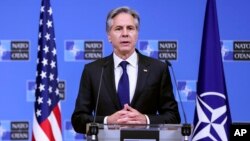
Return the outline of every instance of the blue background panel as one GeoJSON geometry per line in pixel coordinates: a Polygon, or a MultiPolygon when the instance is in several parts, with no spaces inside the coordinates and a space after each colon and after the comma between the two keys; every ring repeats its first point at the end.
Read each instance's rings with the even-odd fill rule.
{"type": "MultiPolygon", "coordinates": [[[[141,18],[141,26],[139,36],[139,41],[176,41],[178,45],[177,50],[178,55],[177,60],[171,60],[174,68],[181,96],[184,102],[184,107],[187,114],[188,122],[192,123],[194,114],[195,105],[193,95],[196,87],[195,84],[198,77],[199,60],[205,10],[206,0],[135,0],[118,1],[116,0],[103,1],[97,0],[51,0],[54,21],[58,60],[59,79],[65,81],[65,98],[61,103],[64,138],[66,140],[75,140],[82,139],[82,135],[74,133],[70,124],[70,120],[74,107],[79,85],[82,70],[84,66],[90,60],[74,60],[66,48],[66,41],[78,41],[78,43],[85,41],[103,41],[103,55],[106,56],[112,52],[112,48],[107,39],[105,28],[105,21],[107,13],[113,8],[125,5],[137,10],[141,18]]],[[[9,123],[12,121],[28,121],[30,125],[29,131],[31,136],[34,105],[32,101],[32,89],[35,85],[31,83],[35,80],[39,17],[41,0],[0,0],[0,57],[6,46],[6,41],[29,41],[29,60],[16,61],[0,59],[0,140],[4,140],[9,132],[9,123]]],[[[249,0],[217,0],[217,10],[221,40],[226,49],[233,50],[232,45],[233,41],[250,41],[250,19],[249,0]]],[[[250,114],[249,109],[250,105],[249,84],[250,77],[249,72],[250,68],[249,61],[240,61],[230,60],[230,56],[228,60],[224,60],[224,68],[229,101],[233,122],[250,122],[250,114]]],[[[181,113],[183,123],[183,114],[181,113]]],[[[175,91],[176,95],[176,88],[174,85],[175,91]]]]}

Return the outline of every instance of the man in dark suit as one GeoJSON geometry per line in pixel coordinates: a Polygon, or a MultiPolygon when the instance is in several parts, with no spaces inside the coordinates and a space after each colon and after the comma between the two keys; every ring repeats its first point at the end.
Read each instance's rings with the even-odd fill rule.
{"type": "Polygon", "coordinates": [[[138,39],[138,34],[140,22],[140,18],[136,12],[127,7],[120,7],[113,10],[107,15],[106,28],[109,42],[113,45],[113,53],[109,56],[95,61],[86,65],[83,71],[78,95],[76,102],[74,111],[71,119],[73,127],[77,133],[86,133],[86,124],[94,121],[93,112],[96,112],[96,122],[100,123],[111,124],[176,124],[180,123],[180,118],[178,110],[178,106],[173,93],[171,80],[168,68],[166,64],[158,60],[140,54],[136,48],[136,43],[138,39]],[[99,98],[97,111],[94,111],[96,106],[100,82],[102,81],[99,98]],[[125,67],[121,65],[125,63],[125,67]]]}

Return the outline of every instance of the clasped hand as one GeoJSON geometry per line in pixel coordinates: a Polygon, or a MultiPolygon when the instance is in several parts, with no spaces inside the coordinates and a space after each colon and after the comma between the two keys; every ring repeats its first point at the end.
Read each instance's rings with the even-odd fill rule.
{"type": "Polygon", "coordinates": [[[145,115],[142,114],[135,109],[130,106],[127,104],[125,104],[123,109],[112,114],[113,115],[108,116],[107,121],[108,124],[147,124],[147,121],[145,115]]]}

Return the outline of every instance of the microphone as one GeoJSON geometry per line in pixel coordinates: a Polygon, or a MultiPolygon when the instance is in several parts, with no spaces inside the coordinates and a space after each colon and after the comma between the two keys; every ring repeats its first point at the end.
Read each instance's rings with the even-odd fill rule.
{"type": "Polygon", "coordinates": [[[109,61],[106,61],[103,65],[101,70],[100,81],[99,83],[97,96],[96,101],[94,116],[93,122],[91,123],[90,124],[88,128],[86,129],[88,129],[87,134],[87,141],[98,141],[98,134],[99,130],[98,130],[99,128],[97,123],[96,122],[96,115],[98,108],[100,93],[102,84],[103,74],[105,67],[108,65],[109,61]]]}
{"type": "Polygon", "coordinates": [[[182,133],[182,134],[184,137],[184,141],[188,141],[188,137],[190,136],[191,132],[191,125],[187,123],[186,113],[184,109],[182,100],[181,99],[179,91],[177,87],[177,82],[173,68],[171,63],[167,60],[165,60],[165,62],[171,69],[172,74],[174,79],[174,81],[177,91],[177,93],[180,103],[183,115],[184,115],[184,124],[183,124],[181,129],[182,133]]]}

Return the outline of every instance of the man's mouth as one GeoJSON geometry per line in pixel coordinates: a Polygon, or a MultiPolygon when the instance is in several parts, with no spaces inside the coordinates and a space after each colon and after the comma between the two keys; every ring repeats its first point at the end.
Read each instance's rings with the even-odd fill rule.
{"type": "Polygon", "coordinates": [[[126,46],[130,44],[130,42],[128,41],[123,41],[119,43],[122,44],[120,45],[126,46]]]}

